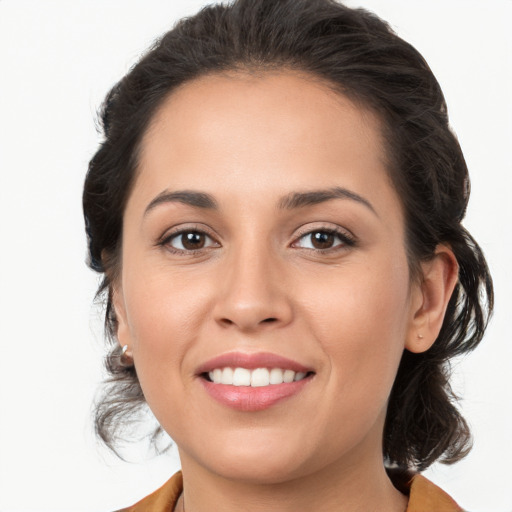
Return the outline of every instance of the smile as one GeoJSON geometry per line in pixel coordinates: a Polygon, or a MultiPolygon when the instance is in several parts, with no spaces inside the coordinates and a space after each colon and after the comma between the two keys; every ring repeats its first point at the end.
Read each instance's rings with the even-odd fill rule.
{"type": "Polygon", "coordinates": [[[269,353],[245,353],[235,352],[221,355],[210,360],[199,367],[196,372],[198,379],[206,393],[217,402],[232,409],[247,412],[256,412],[269,408],[282,401],[297,395],[312,381],[316,373],[312,368],[287,358],[269,353]]]}
{"type": "Polygon", "coordinates": [[[240,386],[263,387],[271,385],[277,385],[299,381],[305,378],[307,374],[306,372],[296,372],[290,369],[272,368],[273,369],[262,368],[250,369],[239,367],[236,368],[227,367],[223,368],[216,368],[208,373],[208,377],[210,381],[216,384],[220,384],[236,386],[240,386]]]}

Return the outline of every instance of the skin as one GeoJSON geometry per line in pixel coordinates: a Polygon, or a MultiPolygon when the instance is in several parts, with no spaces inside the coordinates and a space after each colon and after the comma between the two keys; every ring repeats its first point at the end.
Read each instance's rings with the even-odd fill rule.
{"type": "Polygon", "coordinates": [[[114,286],[114,304],[119,321],[118,340],[129,346],[146,399],[153,413],[178,446],[183,467],[186,512],[220,511],[243,510],[405,511],[407,499],[393,487],[383,468],[381,440],[388,398],[404,347],[417,353],[429,348],[439,332],[447,303],[457,279],[457,264],[449,248],[440,246],[431,262],[422,264],[423,278],[411,279],[407,260],[402,206],[389,178],[378,118],[309,76],[288,72],[282,73],[213,75],[190,82],[173,93],[160,108],[143,140],[139,173],[124,214],[121,276],[114,286]],[[261,412],[236,411],[215,401],[203,390],[196,368],[212,357],[232,351],[277,353],[314,369],[315,375],[299,393],[261,412]],[[341,187],[365,199],[371,207],[346,196],[295,209],[278,209],[279,201],[289,193],[341,187]],[[211,194],[219,205],[217,211],[165,200],[146,211],[150,203],[164,191],[193,190],[211,194]],[[331,248],[315,250],[310,232],[336,228],[354,241],[353,245],[334,236],[331,248]],[[178,229],[206,231],[203,248],[191,253],[171,232],[178,229]]]}

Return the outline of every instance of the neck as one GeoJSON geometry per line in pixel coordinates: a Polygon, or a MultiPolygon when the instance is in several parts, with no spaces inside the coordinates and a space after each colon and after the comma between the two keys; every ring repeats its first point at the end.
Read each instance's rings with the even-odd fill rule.
{"type": "MultiPolygon", "coordinates": [[[[266,512],[270,510],[277,512],[315,511],[330,512],[404,512],[407,507],[407,498],[396,489],[389,479],[382,463],[382,458],[363,464],[333,464],[313,473],[293,478],[284,482],[269,484],[256,483],[234,480],[209,471],[202,467],[195,466],[193,462],[182,456],[182,463],[184,483],[184,492],[181,499],[185,512],[210,512],[215,509],[225,512],[238,512],[242,509],[248,512],[266,512]]],[[[177,511],[183,510],[178,506],[177,511]]]]}

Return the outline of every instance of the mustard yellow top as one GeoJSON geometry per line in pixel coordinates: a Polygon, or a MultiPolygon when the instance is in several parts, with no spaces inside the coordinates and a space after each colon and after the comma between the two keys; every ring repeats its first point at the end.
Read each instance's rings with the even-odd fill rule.
{"type": "MultiPolygon", "coordinates": [[[[406,512],[464,512],[450,496],[437,486],[421,475],[418,474],[413,476],[409,483],[410,493],[408,507],[406,512]]],[[[183,481],[181,471],[179,471],[159,489],[137,503],[130,507],[123,509],[117,512],[173,512],[177,501],[183,489],[183,481]]]]}

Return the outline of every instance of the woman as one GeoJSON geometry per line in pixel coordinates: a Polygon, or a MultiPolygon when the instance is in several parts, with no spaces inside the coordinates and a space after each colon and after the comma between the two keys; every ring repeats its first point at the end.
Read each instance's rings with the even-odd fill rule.
{"type": "Polygon", "coordinates": [[[162,428],[178,445],[182,468],[164,487],[128,510],[375,510],[461,510],[448,495],[417,474],[438,459],[454,463],[469,451],[469,429],[453,403],[446,370],[450,358],[472,350],[482,337],[493,302],[491,278],[479,246],[461,225],[470,190],[464,157],[450,128],[440,87],[422,57],[375,16],[326,0],[241,0],[229,6],[211,6],[173,28],[108,95],[103,113],[105,141],[91,161],[84,191],[84,207],[92,268],[105,275],[99,292],[107,294],[106,329],[114,344],[108,360],[112,386],[97,410],[97,433],[112,447],[127,418],[147,403],[162,428]]]}

